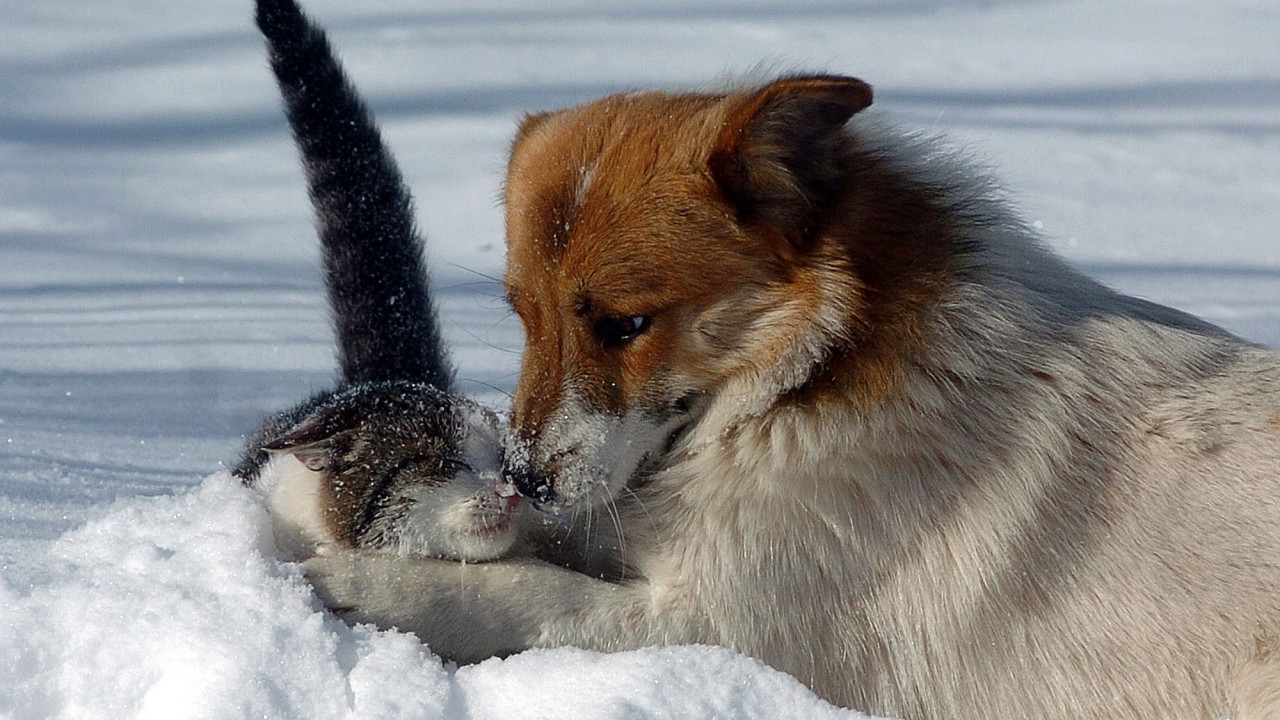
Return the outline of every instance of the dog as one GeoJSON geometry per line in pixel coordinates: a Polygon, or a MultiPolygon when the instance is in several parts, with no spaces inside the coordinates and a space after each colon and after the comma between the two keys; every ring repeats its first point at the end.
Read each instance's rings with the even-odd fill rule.
{"type": "Polygon", "coordinates": [[[322,599],[356,619],[413,632],[444,657],[466,662],[536,647],[575,646],[604,651],[677,643],[709,643],[736,649],[795,676],[834,704],[900,718],[1264,718],[1280,714],[1280,356],[1178,311],[1113,292],[1065,265],[1008,209],[991,181],[938,143],[902,132],[870,111],[872,88],[853,77],[796,74],[750,88],[707,94],[627,93],[524,119],[513,142],[505,188],[509,298],[527,333],[504,471],[545,513],[578,519],[576,561],[529,556],[475,566],[354,553],[308,561],[308,571],[322,599]]]}

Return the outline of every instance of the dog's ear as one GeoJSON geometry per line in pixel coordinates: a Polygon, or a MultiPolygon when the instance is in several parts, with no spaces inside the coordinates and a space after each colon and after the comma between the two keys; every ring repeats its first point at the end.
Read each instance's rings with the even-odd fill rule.
{"type": "Polygon", "coordinates": [[[512,142],[512,148],[517,147],[540,127],[546,124],[553,114],[553,112],[540,112],[538,113],[527,113],[521,118],[514,138],[512,142]]]}
{"type": "Polygon", "coordinates": [[[818,214],[839,188],[844,176],[843,157],[848,140],[842,128],[851,116],[872,104],[872,87],[855,78],[839,76],[805,76],[780,79],[755,92],[730,111],[709,160],[711,172],[743,224],[766,223],[784,235],[795,247],[803,247],[811,236],[818,214]]]}

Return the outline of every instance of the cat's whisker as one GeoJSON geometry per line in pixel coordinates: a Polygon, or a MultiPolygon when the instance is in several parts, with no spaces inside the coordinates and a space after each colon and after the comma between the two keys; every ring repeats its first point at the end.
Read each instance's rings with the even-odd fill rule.
{"type": "Polygon", "coordinates": [[[501,394],[509,400],[513,399],[513,394],[509,391],[498,385],[484,381],[472,378],[467,378],[462,380],[465,382],[475,384],[495,391],[501,394]]]}

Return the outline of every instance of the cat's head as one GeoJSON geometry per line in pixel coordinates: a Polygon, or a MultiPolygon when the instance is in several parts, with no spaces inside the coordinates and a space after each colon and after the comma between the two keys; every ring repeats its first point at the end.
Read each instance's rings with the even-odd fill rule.
{"type": "Polygon", "coordinates": [[[408,555],[444,557],[475,561],[494,559],[507,553],[515,543],[520,509],[518,495],[500,478],[502,425],[494,413],[466,399],[444,393],[428,384],[393,381],[359,384],[318,399],[293,422],[262,442],[261,449],[274,456],[292,456],[316,486],[314,511],[338,546],[376,548],[408,555]]]}

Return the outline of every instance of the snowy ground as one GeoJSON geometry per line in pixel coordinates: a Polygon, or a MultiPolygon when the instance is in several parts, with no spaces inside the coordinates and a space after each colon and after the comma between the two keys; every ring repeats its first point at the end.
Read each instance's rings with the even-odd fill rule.
{"type": "MultiPolygon", "coordinates": [[[[303,186],[247,2],[34,0],[0,4],[0,678],[0,717],[577,718],[838,717],[795,682],[722,650],[681,648],[608,656],[571,651],[541,652],[454,672],[406,636],[347,628],[318,612],[295,568],[271,560],[260,510],[249,495],[217,474],[258,418],[329,382],[333,360],[303,186]]],[[[942,0],[571,2],[311,1],[378,114],[418,197],[451,342],[469,393],[501,407],[518,361],[520,331],[498,302],[503,243],[496,197],[506,145],[518,115],[636,86],[696,87],[762,68],[812,68],[856,74],[876,85],[878,108],[912,126],[949,135],[990,165],[1060,251],[1111,285],[1200,314],[1258,342],[1280,346],[1280,5],[1271,0],[942,0]]]]}

